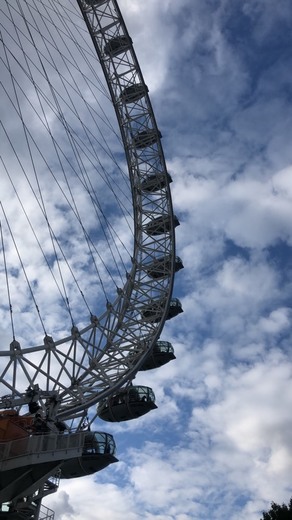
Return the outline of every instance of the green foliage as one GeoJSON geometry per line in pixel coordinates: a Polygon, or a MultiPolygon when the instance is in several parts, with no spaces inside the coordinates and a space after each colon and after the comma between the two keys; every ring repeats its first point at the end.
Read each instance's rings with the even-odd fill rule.
{"type": "Polygon", "coordinates": [[[291,498],[288,506],[284,504],[280,505],[273,502],[272,501],[271,508],[268,512],[264,512],[263,515],[262,520],[292,520],[292,498],[291,498]]]}

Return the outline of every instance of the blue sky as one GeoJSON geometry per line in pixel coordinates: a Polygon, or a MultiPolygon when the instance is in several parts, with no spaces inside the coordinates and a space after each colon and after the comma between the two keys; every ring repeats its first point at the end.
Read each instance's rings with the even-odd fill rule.
{"type": "Polygon", "coordinates": [[[46,504],[55,511],[58,520],[223,520],[258,520],[271,501],[287,502],[291,496],[292,443],[291,438],[292,371],[291,358],[292,160],[292,110],[291,106],[292,84],[292,8],[290,0],[220,0],[216,1],[178,0],[120,0],[119,4],[128,27],[152,100],[170,173],[173,179],[172,190],[174,209],[182,224],[177,229],[177,252],[183,259],[185,268],[176,275],[174,295],[182,300],[184,313],[166,324],[162,338],[173,343],[177,359],[158,370],[137,374],[136,383],[150,385],[155,392],[158,409],[136,421],[120,424],[96,423],[96,428],[113,434],[117,443],[119,462],[94,476],[62,483],[58,494],[49,497],[46,504]]]}
{"type": "Polygon", "coordinates": [[[172,191],[175,211],[182,223],[177,232],[177,252],[184,259],[185,269],[177,274],[174,294],[182,299],[185,313],[165,325],[163,338],[174,343],[177,359],[158,371],[137,375],[137,381],[152,386],[156,393],[158,409],[138,421],[110,427],[117,441],[120,462],[92,478],[63,484],[60,493],[52,499],[55,509],[59,508],[62,520],[74,520],[82,517],[115,520],[130,519],[191,520],[257,520],[272,501],[288,501],[292,493],[291,486],[292,445],[291,440],[291,271],[292,163],[291,138],[292,130],[291,103],[292,9],[290,1],[282,0],[276,3],[268,0],[237,1],[153,0],[143,3],[138,0],[121,0],[120,4],[148,85],[161,132],[169,170],[173,178],[172,191]],[[64,513],[67,497],[72,508],[72,512],[64,513]]]}

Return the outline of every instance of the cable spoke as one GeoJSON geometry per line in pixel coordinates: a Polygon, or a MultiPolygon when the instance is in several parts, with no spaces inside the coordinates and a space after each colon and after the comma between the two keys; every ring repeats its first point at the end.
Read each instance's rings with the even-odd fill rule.
{"type": "Polygon", "coordinates": [[[0,7],[0,91],[4,101],[0,109],[0,152],[2,212],[1,235],[3,266],[1,273],[7,296],[7,326],[13,340],[10,348],[0,354],[1,367],[0,384],[16,396],[23,395],[28,387],[39,386],[43,392],[56,392],[61,398],[59,417],[65,419],[83,416],[83,411],[133,379],[144,358],[160,336],[168,311],[172,291],[175,259],[174,229],[178,222],[173,215],[168,176],[158,129],[142,73],[116,0],[89,2],[85,0],[4,0],[0,7]],[[160,258],[168,259],[161,276],[152,276],[150,267],[160,258]]]}

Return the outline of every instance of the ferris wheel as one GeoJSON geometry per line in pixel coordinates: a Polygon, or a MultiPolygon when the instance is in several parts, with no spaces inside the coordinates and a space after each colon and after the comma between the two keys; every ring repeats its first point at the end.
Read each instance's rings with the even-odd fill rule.
{"type": "MultiPolygon", "coordinates": [[[[2,264],[0,275],[1,294],[8,296],[0,309],[2,320],[2,343],[0,353],[0,407],[3,419],[23,428],[47,442],[47,433],[72,432],[51,440],[56,451],[63,451],[55,461],[44,458],[44,470],[32,476],[30,484],[23,484],[22,497],[36,492],[32,481],[48,487],[48,476],[62,465],[64,479],[74,475],[74,454],[64,463],[64,451],[84,450],[84,443],[102,446],[113,458],[99,464],[99,469],[114,461],[114,441],[107,433],[91,434],[83,432],[98,416],[107,421],[120,421],[137,417],[156,407],[152,388],[132,385],[137,372],[158,366],[174,358],[172,346],[160,338],[165,321],[182,312],[180,301],[172,297],[174,274],[184,266],[175,253],[175,227],[180,224],[173,212],[170,189],[171,178],[167,170],[158,129],[148,93],[132,43],[116,0],[5,0],[0,7],[1,98],[0,143],[1,192],[0,211],[2,264]],[[117,119],[120,133],[116,132],[114,120],[117,119]]],[[[13,492],[8,490],[0,494],[0,503],[11,500],[13,492]]]]}

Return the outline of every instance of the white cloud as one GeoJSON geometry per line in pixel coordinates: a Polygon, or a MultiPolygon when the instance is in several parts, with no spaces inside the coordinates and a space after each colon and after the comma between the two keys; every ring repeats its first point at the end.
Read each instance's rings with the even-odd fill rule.
{"type": "Polygon", "coordinates": [[[51,509],[51,505],[54,509],[54,512],[56,516],[59,520],[71,520],[76,516],[74,516],[76,512],[72,506],[71,503],[69,494],[65,491],[60,491],[58,495],[58,499],[57,500],[53,498],[52,502],[49,503],[51,509]]]}
{"type": "Polygon", "coordinates": [[[291,443],[289,433],[291,427],[289,415],[287,411],[291,405],[291,367],[287,362],[287,358],[279,352],[275,352],[268,355],[265,360],[256,364],[252,367],[242,366],[231,368],[229,372],[225,373],[222,382],[222,389],[214,403],[204,409],[198,408],[194,410],[192,422],[194,428],[198,428],[198,423],[202,423],[206,428],[206,432],[212,441],[211,459],[225,467],[228,475],[227,480],[232,482],[241,488],[262,499],[268,496],[284,496],[281,483],[286,480],[291,469],[292,459],[291,443]]]}
{"type": "Polygon", "coordinates": [[[61,485],[61,491],[48,504],[49,507],[54,506],[55,510],[58,509],[60,517],[57,517],[63,520],[71,520],[74,511],[74,520],[86,518],[88,520],[124,520],[125,516],[131,520],[139,520],[144,517],[137,512],[132,512],[134,496],[132,489],[128,488],[126,494],[124,489],[114,484],[104,482],[99,483],[98,473],[95,478],[91,477],[86,477],[69,481],[63,481],[61,485]],[[68,516],[67,502],[69,497],[70,503],[70,508],[68,516]]]}

